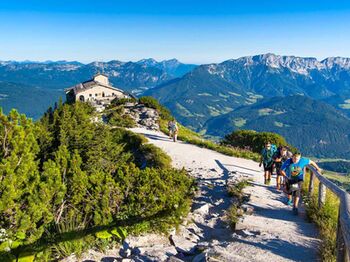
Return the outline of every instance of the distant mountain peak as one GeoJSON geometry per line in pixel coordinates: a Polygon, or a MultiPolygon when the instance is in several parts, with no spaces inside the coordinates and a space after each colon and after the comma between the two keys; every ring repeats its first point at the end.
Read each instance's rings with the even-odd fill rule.
{"type": "Polygon", "coordinates": [[[153,66],[158,64],[158,63],[155,59],[151,58],[146,58],[148,59],[142,59],[136,62],[136,63],[141,64],[147,66],[153,66]]]}

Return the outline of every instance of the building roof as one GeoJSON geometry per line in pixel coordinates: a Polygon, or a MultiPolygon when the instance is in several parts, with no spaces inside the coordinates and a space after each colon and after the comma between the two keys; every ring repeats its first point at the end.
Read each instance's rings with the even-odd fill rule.
{"type": "Polygon", "coordinates": [[[111,89],[129,95],[129,94],[122,90],[109,85],[101,84],[103,83],[92,80],[89,80],[82,83],[80,83],[72,87],[65,89],[66,94],[72,90],[73,90],[75,94],[77,94],[89,89],[90,89],[96,86],[103,86],[103,87],[111,89]]]}
{"type": "Polygon", "coordinates": [[[67,94],[72,91],[74,91],[74,94],[77,95],[77,94],[92,88],[96,86],[100,86],[114,90],[122,93],[132,98],[135,98],[135,96],[130,93],[127,92],[109,85],[104,84],[100,82],[94,80],[96,76],[101,75],[102,75],[108,78],[108,76],[104,74],[100,73],[96,73],[98,74],[94,75],[93,79],[80,83],[72,87],[65,89],[64,90],[66,94],[67,94]]]}

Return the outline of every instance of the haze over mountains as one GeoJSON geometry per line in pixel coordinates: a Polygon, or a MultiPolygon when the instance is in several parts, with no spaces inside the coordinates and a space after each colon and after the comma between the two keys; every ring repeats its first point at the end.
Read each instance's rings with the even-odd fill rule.
{"type": "MultiPolygon", "coordinates": [[[[22,88],[58,92],[63,95],[63,89],[88,79],[97,72],[103,72],[108,75],[113,85],[140,95],[151,95],[159,99],[161,103],[168,107],[181,123],[203,134],[221,137],[236,129],[253,129],[261,131],[275,131],[285,136],[287,140],[299,147],[307,154],[318,156],[350,157],[350,152],[343,147],[350,147],[349,131],[350,101],[350,58],[333,57],[319,61],[315,58],[307,58],[269,54],[265,54],[228,60],[221,63],[196,66],[182,63],[174,59],[158,62],[152,59],[144,59],[137,62],[125,62],[115,61],[84,64],[77,62],[0,62],[0,105],[7,110],[20,98],[11,96],[9,85],[15,90],[22,88]],[[296,132],[302,139],[296,140],[293,136],[296,132]]],[[[34,116],[27,108],[21,111],[38,118],[37,112],[34,116]]],[[[44,95],[56,97],[57,92],[44,95]]],[[[24,96],[22,101],[27,101],[24,96]]]]}

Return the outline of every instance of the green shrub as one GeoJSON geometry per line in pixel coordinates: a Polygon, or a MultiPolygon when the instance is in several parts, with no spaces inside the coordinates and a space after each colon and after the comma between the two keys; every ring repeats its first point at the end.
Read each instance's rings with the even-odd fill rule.
{"type": "Polygon", "coordinates": [[[158,169],[148,168],[141,170],[132,165],[124,165],[117,170],[115,179],[118,183],[124,195],[123,200],[118,216],[121,220],[126,217],[143,218],[151,217],[163,212],[170,214],[182,205],[185,199],[189,199],[194,180],[188,176],[184,170],[168,169],[158,169]]]}
{"type": "Polygon", "coordinates": [[[229,196],[234,197],[240,202],[241,202],[243,195],[243,189],[249,185],[248,180],[242,180],[234,184],[228,186],[227,190],[229,195],[229,196]]]}
{"type": "Polygon", "coordinates": [[[108,121],[108,123],[113,126],[117,126],[122,127],[131,128],[136,126],[134,119],[127,115],[121,115],[114,113],[113,113],[109,116],[108,121]]]}
{"type": "Polygon", "coordinates": [[[240,209],[238,205],[234,204],[227,210],[226,214],[227,220],[231,228],[231,229],[235,230],[236,225],[239,220],[239,218],[243,216],[244,213],[242,209],[240,209]]]}
{"type": "Polygon", "coordinates": [[[171,159],[168,155],[164,153],[164,151],[157,147],[152,144],[145,144],[140,147],[141,154],[140,154],[145,161],[145,165],[149,167],[160,168],[170,168],[171,166],[171,159]]]}
{"type": "Polygon", "coordinates": [[[110,104],[109,108],[117,107],[115,106],[125,105],[127,103],[136,103],[137,101],[137,99],[133,98],[116,98],[111,101],[111,106],[110,104]]]}
{"type": "Polygon", "coordinates": [[[303,202],[305,203],[306,211],[308,218],[318,226],[320,235],[320,239],[322,240],[320,251],[322,261],[336,261],[336,237],[338,216],[339,206],[339,200],[332,192],[327,189],[326,192],[326,200],[324,205],[319,209],[318,202],[318,187],[319,183],[317,179],[315,179],[314,184],[314,190],[313,194],[309,198],[307,193],[309,182],[310,176],[306,174],[305,181],[303,187],[303,202]]]}
{"type": "Polygon", "coordinates": [[[259,132],[251,130],[239,130],[225,136],[225,137],[221,142],[221,144],[245,149],[247,148],[252,151],[256,153],[260,153],[266,142],[270,142],[278,146],[287,146],[291,148],[291,150],[295,150],[295,148],[288,144],[282,136],[275,133],[267,132],[259,132]]]}

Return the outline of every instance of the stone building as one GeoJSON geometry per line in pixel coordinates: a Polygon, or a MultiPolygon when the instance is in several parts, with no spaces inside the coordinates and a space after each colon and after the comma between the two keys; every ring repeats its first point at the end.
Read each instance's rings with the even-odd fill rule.
{"type": "Polygon", "coordinates": [[[90,102],[96,105],[105,105],[110,103],[113,99],[118,98],[129,98],[133,96],[124,91],[114,87],[110,84],[107,76],[98,72],[92,79],[76,85],[72,87],[65,90],[67,102],[73,102],[77,101],[86,102],[90,102]]]}

